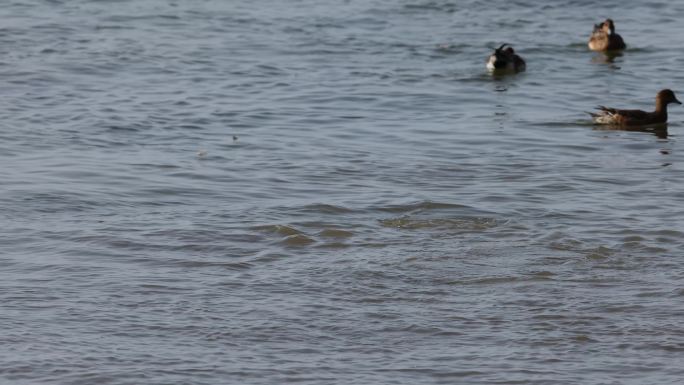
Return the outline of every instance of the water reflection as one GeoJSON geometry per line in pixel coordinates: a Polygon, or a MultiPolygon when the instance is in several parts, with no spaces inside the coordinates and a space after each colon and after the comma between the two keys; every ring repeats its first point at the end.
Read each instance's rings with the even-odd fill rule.
{"type": "Polygon", "coordinates": [[[620,69],[620,66],[616,65],[615,62],[616,58],[622,57],[624,53],[617,51],[619,52],[601,52],[597,53],[592,57],[591,62],[597,64],[605,64],[609,66],[614,69],[620,69]]]}
{"type": "Polygon", "coordinates": [[[523,75],[509,72],[489,71],[488,74],[493,81],[494,86],[493,91],[498,92],[504,92],[508,90],[510,86],[514,83],[517,76],[521,76],[523,75]]]}
{"type": "Polygon", "coordinates": [[[592,58],[592,62],[597,63],[612,63],[614,62],[616,58],[624,56],[622,52],[616,51],[618,52],[599,52],[595,54],[592,58]]]}
{"type": "Polygon", "coordinates": [[[602,131],[621,131],[640,132],[651,133],[660,139],[668,139],[668,123],[662,123],[658,124],[643,126],[630,126],[608,125],[595,125],[593,130],[602,131]]]}

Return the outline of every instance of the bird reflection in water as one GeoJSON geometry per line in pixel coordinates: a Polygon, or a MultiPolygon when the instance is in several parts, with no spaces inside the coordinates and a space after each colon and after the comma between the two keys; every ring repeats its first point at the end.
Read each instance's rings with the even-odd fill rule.
{"type": "Polygon", "coordinates": [[[620,67],[616,66],[615,63],[616,58],[622,57],[623,53],[620,51],[611,51],[607,52],[600,52],[592,56],[591,62],[597,64],[605,64],[610,65],[618,70],[620,67]]]}
{"type": "Polygon", "coordinates": [[[631,126],[609,125],[595,125],[594,130],[601,131],[620,131],[639,132],[650,133],[654,135],[660,139],[668,139],[668,123],[662,123],[660,124],[656,124],[644,126],[631,126]]]}

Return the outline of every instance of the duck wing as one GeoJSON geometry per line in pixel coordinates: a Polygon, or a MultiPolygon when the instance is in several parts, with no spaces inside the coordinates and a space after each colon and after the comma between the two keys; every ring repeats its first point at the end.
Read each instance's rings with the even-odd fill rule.
{"type": "Polygon", "coordinates": [[[602,106],[598,106],[599,113],[590,113],[596,123],[607,124],[629,125],[640,124],[644,124],[653,121],[653,114],[642,110],[630,110],[618,109],[602,106]]]}
{"type": "Polygon", "coordinates": [[[516,70],[521,71],[525,71],[526,67],[526,63],[525,62],[518,54],[514,55],[514,65],[516,70]]]}
{"type": "Polygon", "coordinates": [[[596,113],[592,112],[588,112],[591,116],[595,118],[604,117],[609,117],[618,113],[618,111],[622,111],[614,108],[607,107],[600,105],[595,108],[600,111],[596,113]]]}
{"type": "Polygon", "coordinates": [[[624,41],[620,35],[616,34],[612,35],[611,36],[610,41],[608,45],[608,50],[622,50],[626,48],[624,41]]]}
{"type": "Polygon", "coordinates": [[[637,121],[648,120],[652,118],[652,114],[648,112],[640,110],[628,110],[614,109],[610,109],[614,114],[619,115],[625,118],[630,120],[637,121]]]}

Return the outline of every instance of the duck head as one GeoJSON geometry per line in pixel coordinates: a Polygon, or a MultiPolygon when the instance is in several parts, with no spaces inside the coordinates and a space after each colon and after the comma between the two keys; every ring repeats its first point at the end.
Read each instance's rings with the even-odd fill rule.
{"type": "Polygon", "coordinates": [[[606,34],[613,35],[615,32],[615,27],[614,23],[612,19],[608,18],[601,24],[601,28],[606,34]]]}
{"type": "Polygon", "coordinates": [[[682,104],[676,97],[673,91],[669,89],[664,89],[659,92],[658,93],[656,97],[656,102],[665,105],[672,103],[682,104]]]}

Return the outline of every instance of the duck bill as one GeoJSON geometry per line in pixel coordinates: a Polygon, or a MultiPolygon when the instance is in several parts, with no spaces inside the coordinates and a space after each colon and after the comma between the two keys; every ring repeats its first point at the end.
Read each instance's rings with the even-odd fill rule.
{"type": "Polygon", "coordinates": [[[681,102],[677,99],[675,98],[673,101],[673,102],[681,105],[683,103],[681,102]]]}

